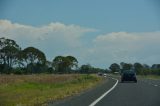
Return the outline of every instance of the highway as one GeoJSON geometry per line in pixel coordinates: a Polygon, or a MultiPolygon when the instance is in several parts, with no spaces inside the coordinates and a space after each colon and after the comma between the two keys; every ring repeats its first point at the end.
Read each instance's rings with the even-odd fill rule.
{"type": "Polygon", "coordinates": [[[138,81],[137,83],[129,82],[122,83],[119,81],[115,88],[108,93],[102,98],[97,102],[94,104],[95,100],[96,101],[104,94],[108,91],[115,85],[116,82],[117,81],[111,78],[106,78],[106,80],[101,84],[94,88],[84,92],[78,95],[64,99],[64,100],[57,101],[49,104],[49,106],[160,106],[160,80],[142,79],[138,79],[138,81]]]}

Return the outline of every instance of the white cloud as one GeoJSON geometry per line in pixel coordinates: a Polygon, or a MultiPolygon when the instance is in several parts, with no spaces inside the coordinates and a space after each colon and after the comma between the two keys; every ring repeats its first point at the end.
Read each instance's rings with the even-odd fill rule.
{"type": "Polygon", "coordinates": [[[37,47],[43,51],[44,51],[49,60],[53,60],[54,56],[61,55],[72,55],[78,58],[79,62],[83,64],[89,63],[95,66],[108,67],[111,63],[115,62],[119,63],[120,62],[132,62],[130,63],[138,62],[145,63],[149,64],[158,63],[160,62],[160,33],[159,31],[155,32],[138,32],[140,33],[134,32],[114,32],[101,35],[98,35],[94,38],[92,37],[85,39],[85,34],[86,36],[88,32],[93,32],[98,31],[92,28],[87,28],[76,25],[66,25],[60,22],[52,23],[38,27],[14,23],[8,20],[0,20],[0,37],[5,37],[16,40],[22,47],[34,46],[37,47]],[[87,43],[83,43],[87,41],[89,42],[87,43]]]}
{"type": "Polygon", "coordinates": [[[112,32],[114,33],[104,34],[106,35],[101,35],[97,36],[94,40],[94,42],[100,44],[104,43],[105,44],[109,43],[117,45],[120,44],[129,44],[129,45],[137,43],[135,42],[140,43],[154,43],[159,42],[160,36],[160,32],[151,32],[139,33],[135,33],[119,32],[112,32]]]}
{"type": "Polygon", "coordinates": [[[134,63],[133,62],[151,63],[156,62],[154,63],[160,62],[160,46],[159,48],[160,42],[160,32],[156,31],[158,32],[150,32],[136,33],[118,32],[114,32],[102,35],[98,35],[93,41],[94,45],[95,46],[91,48],[91,52],[92,51],[90,55],[94,56],[92,57],[97,57],[97,62],[99,60],[100,63],[105,62],[109,64],[113,63],[114,62],[122,62],[122,61],[134,63]],[[98,59],[98,57],[99,55],[99,58],[102,57],[101,59],[98,59]],[[154,59],[152,58],[153,56],[154,58],[154,59]],[[103,59],[104,58],[106,59],[103,59]]]}
{"type": "Polygon", "coordinates": [[[44,40],[48,39],[48,38],[54,42],[54,41],[63,43],[65,45],[72,45],[76,46],[76,42],[78,45],[79,39],[79,38],[83,36],[85,33],[89,32],[93,32],[96,30],[94,29],[89,28],[85,28],[75,25],[66,25],[58,22],[54,23],[51,23],[48,25],[43,26],[39,27],[35,27],[27,25],[24,25],[16,23],[12,23],[11,21],[7,20],[0,20],[0,37],[5,36],[10,38],[23,40],[24,39],[30,41],[30,43],[33,43],[40,40],[44,40]]]}
{"type": "Polygon", "coordinates": [[[38,48],[43,50],[46,54],[50,60],[53,59],[54,56],[59,55],[68,54],[72,55],[71,53],[75,54],[76,55],[75,51],[79,51],[79,49],[81,49],[83,45],[82,37],[86,35],[84,34],[91,32],[95,32],[96,30],[91,28],[87,28],[76,25],[66,25],[62,23],[59,22],[51,23],[50,24],[37,27],[26,25],[21,24],[17,23],[12,23],[11,21],[7,20],[0,20],[0,37],[6,37],[12,39],[13,39],[18,42],[18,44],[24,48],[24,47],[33,46],[38,47],[38,48]]]}

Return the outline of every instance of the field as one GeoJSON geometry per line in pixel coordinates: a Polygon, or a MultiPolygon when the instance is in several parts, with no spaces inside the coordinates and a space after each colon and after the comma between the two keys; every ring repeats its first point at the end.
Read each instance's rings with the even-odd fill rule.
{"type": "Polygon", "coordinates": [[[96,76],[97,75],[83,75],[77,74],[55,75],[51,75],[44,74],[40,75],[0,75],[0,106],[33,106],[46,105],[47,103],[48,102],[53,101],[64,98],[69,96],[74,95],[86,89],[88,89],[94,86],[102,80],[101,78],[96,76]]]}
{"type": "Polygon", "coordinates": [[[141,78],[145,78],[149,79],[160,80],[160,75],[142,75],[137,77],[141,78]]]}

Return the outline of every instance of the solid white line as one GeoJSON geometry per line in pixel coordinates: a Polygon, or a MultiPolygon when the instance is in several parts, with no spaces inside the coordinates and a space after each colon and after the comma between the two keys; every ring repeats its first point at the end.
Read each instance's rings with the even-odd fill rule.
{"type": "Polygon", "coordinates": [[[108,91],[103,94],[97,99],[88,106],[94,106],[103,98],[116,87],[118,83],[118,80],[114,78],[111,78],[117,81],[116,82],[113,87],[108,90],[108,91]]]}

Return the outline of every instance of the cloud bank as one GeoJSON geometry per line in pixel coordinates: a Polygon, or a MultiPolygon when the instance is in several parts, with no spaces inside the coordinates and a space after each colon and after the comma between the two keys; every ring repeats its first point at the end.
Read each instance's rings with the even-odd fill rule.
{"type": "Polygon", "coordinates": [[[47,24],[49,25],[37,26],[25,25],[17,23],[12,23],[11,21],[7,20],[0,20],[0,37],[5,37],[16,40],[22,47],[34,46],[42,50],[46,55],[49,60],[53,60],[54,56],[61,55],[73,55],[77,57],[80,63],[80,64],[84,64],[89,63],[95,66],[101,67],[104,68],[108,67],[111,63],[115,62],[119,63],[123,61],[124,62],[128,62],[132,63],[137,62],[145,63],[149,64],[158,63],[160,62],[160,46],[159,48],[160,42],[160,31],[152,32],[115,32],[97,35],[95,38],[91,37],[88,40],[88,44],[84,43],[85,40],[86,42],[85,36],[88,36],[88,33],[93,33],[97,31],[97,29],[92,28],[88,28],[76,25],[68,25],[58,22],[47,24]]]}
{"type": "Polygon", "coordinates": [[[16,23],[12,23],[11,21],[7,20],[0,20],[0,36],[5,36],[11,38],[23,40],[23,39],[27,40],[31,43],[37,42],[38,41],[42,41],[51,39],[54,41],[52,42],[57,41],[62,43],[63,41],[63,45],[65,42],[65,45],[76,46],[76,45],[79,41],[79,38],[83,36],[85,32],[86,33],[89,32],[93,32],[96,30],[94,29],[89,28],[85,28],[75,25],[66,25],[62,23],[58,22],[54,23],[50,23],[49,25],[45,25],[43,26],[37,27],[26,25],[24,25],[16,23]]]}
{"type": "MultiPolygon", "coordinates": [[[[99,35],[93,40],[94,46],[91,51],[98,52],[97,54],[99,54],[103,55],[108,59],[113,62],[118,62],[118,63],[123,61],[126,62],[132,62],[130,63],[139,62],[151,64],[154,63],[159,63],[160,57],[160,46],[159,48],[160,40],[160,32],[158,31],[156,32],[144,32],[138,33],[132,32],[134,33],[120,32],[114,32],[102,35],[99,35]]],[[[105,60],[104,61],[105,63],[105,60]]]]}

